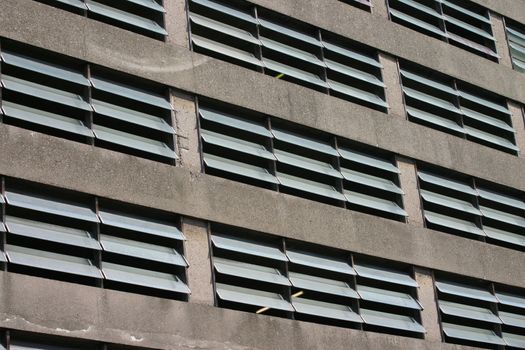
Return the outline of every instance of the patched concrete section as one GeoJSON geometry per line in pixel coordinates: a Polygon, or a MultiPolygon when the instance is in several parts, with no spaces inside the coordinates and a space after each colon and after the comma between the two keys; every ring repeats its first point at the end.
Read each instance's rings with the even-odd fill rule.
{"type": "Polygon", "coordinates": [[[214,297],[212,276],[211,253],[208,235],[208,223],[206,222],[189,218],[183,218],[183,232],[186,238],[185,245],[185,256],[189,264],[188,273],[188,284],[191,290],[191,294],[189,300],[190,302],[210,305],[214,305],[214,297]]]}
{"type": "Polygon", "coordinates": [[[404,104],[404,100],[402,88],[400,80],[400,74],[397,59],[387,54],[381,53],[379,56],[379,60],[383,66],[382,74],[383,76],[383,82],[385,83],[386,99],[389,106],[388,113],[396,117],[406,119],[406,114],[404,104]]]}
{"type": "Polygon", "coordinates": [[[389,15],[387,3],[387,0],[378,0],[376,1],[372,1],[372,14],[373,14],[388,20],[389,19],[389,15]]]}
{"type": "Polygon", "coordinates": [[[525,253],[489,244],[352,211],[208,175],[191,172],[186,169],[159,163],[5,125],[0,125],[0,148],[2,152],[0,159],[0,174],[64,188],[176,213],[187,216],[282,236],[415,265],[493,281],[516,286],[525,286],[525,253]]]}
{"type": "Polygon", "coordinates": [[[525,129],[524,114],[523,106],[520,104],[512,101],[508,101],[508,107],[511,113],[512,124],[514,128],[515,132],[515,137],[516,143],[519,149],[519,155],[521,158],[525,158],[525,129]]]}
{"type": "Polygon", "coordinates": [[[400,171],[400,181],[401,187],[404,192],[403,200],[404,208],[408,215],[407,223],[413,226],[424,227],[424,220],[421,199],[419,191],[416,164],[412,161],[404,158],[397,157],[397,165],[400,171]]]}
{"type": "Polygon", "coordinates": [[[0,272],[0,327],[9,329],[63,336],[138,347],[172,350],[206,349],[211,350],[270,350],[285,349],[289,350],[348,349],[371,350],[468,350],[473,348],[443,343],[348,329],[217,308],[207,305],[182,302],[108,290],[4,272],[0,272]]]}
{"type": "Polygon", "coordinates": [[[181,46],[189,48],[189,39],[188,20],[186,8],[186,0],[170,0],[168,1],[164,1],[164,7],[166,11],[165,16],[165,26],[168,33],[166,40],[167,43],[181,46]]]}
{"type": "Polygon", "coordinates": [[[179,157],[179,161],[180,165],[193,171],[200,172],[202,168],[200,149],[200,140],[197,111],[194,98],[187,94],[172,90],[171,95],[171,101],[174,108],[174,124],[177,135],[177,149],[179,157]]]}
{"type": "Polygon", "coordinates": [[[493,35],[495,39],[497,52],[500,57],[499,63],[508,67],[512,68],[512,62],[508,45],[506,35],[505,25],[501,16],[493,13],[491,16],[492,26],[493,35]]]}
{"type": "Polygon", "coordinates": [[[422,323],[426,330],[425,339],[432,341],[441,341],[442,337],[441,334],[441,330],[439,322],[439,314],[432,272],[426,269],[416,268],[415,271],[415,281],[419,284],[418,293],[418,299],[424,309],[421,311],[422,323]]]}

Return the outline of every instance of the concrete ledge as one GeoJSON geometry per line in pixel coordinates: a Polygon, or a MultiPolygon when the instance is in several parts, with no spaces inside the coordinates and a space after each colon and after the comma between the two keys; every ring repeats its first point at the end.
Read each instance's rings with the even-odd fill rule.
{"type": "Polygon", "coordinates": [[[525,179],[521,176],[525,171],[525,160],[425,127],[407,121],[403,118],[392,118],[385,114],[296,85],[197,54],[180,47],[172,46],[101,23],[83,18],[55,8],[27,0],[2,0],[0,4],[0,35],[20,41],[155,81],[192,93],[233,104],[328,132],[405,156],[492,181],[518,189],[525,190],[525,179]],[[499,169],[508,169],[504,173],[499,169]]]}
{"type": "Polygon", "coordinates": [[[7,176],[65,188],[112,199],[159,209],[192,217],[343,249],[354,252],[389,259],[432,269],[445,271],[515,286],[525,286],[525,254],[521,252],[385,219],[251,186],[228,180],[115,152],[5,125],[0,125],[0,174],[7,176]]]}
{"type": "Polygon", "coordinates": [[[101,289],[4,272],[0,272],[0,327],[10,329],[86,339],[110,343],[160,349],[261,350],[290,349],[306,350],[323,349],[348,349],[350,343],[352,349],[369,350],[467,350],[473,348],[377,333],[366,332],[222,309],[211,306],[181,302],[101,289]]]}
{"type": "MultiPolygon", "coordinates": [[[[510,68],[490,61],[474,54],[380,17],[375,16],[337,0],[325,0],[315,1],[293,0],[284,1],[268,0],[250,0],[251,2],[286,15],[379,49],[397,57],[405,59],[446,74],[517,101],[525,102],[525,75],[515,71],[510,68]]],[[[522,2],[521,8],[521,12],[525,12],[525,7],[522,2]]]]}

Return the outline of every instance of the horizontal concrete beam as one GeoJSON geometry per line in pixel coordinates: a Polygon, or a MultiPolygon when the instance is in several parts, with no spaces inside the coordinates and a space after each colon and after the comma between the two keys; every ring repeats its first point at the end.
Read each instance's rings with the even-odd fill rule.
{"type": "MultiPolygon", "coordinates": [[[[266,0],[250,0],[251,2],[267,8],[368,45],[395,56],[417,63],[517,101],[525,102],[525,75],[476,55],[469,52],[387,20],[379,16],[375,16],[337,0],[321,0],[317,1],[291,0],[286,1],[266,0]]],[[[520,0],[521,6],[517,6],[524,12],[525,7],[520,0]]]]}
{"type": "Polygon", "coordinates": [[[483,6],[503,16],[508,17],[524,24],[525,24],[525,1],[521,0],[469,0],[483,6]]]}
{"type": "Polygon", "coordinates": [[[525,286],[525,254],[520,252],[423,228],[418,228],[405,224],[247,185],[181,168],[155,162],[6,125],[0,125],[0,174],[87,193],[103,197],[173,212],[192,217],[277,235],[429,268],[516,286],[525,286]]]}
{"type": "Polygon", "coordinates": [[[4,272],[0,272],[0,328],[78,338],[117,344],[159,349],[260,350],[291,349],[348,349],[349,343],[354,349],[367,350],[468,350],[473,348],[409,338],[354,330],[217,308],[207,305],[188,303],[108,290],[4,272]]]}
{"type": "Polygon", "coordinates": [[[492,181],[518,189],[525,190],[525,179],[521,176],[525,171],[525,160],[425,127],[407,121],[402,118],[392,118],[385,114],[293,84],[275,79],[231,64],[190,52],[183,48],[169,45],[95,21],[89,20],[30,0],[1,0],[0,5],[0,36],[20,41],[155,81],[192,93],[229,103],[338,135],[346,138],[391,151],[398,154],[492,181]]]}

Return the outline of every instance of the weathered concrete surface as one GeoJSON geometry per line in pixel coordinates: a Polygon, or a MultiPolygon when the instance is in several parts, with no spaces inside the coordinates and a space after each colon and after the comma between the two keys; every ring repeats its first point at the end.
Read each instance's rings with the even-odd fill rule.
{"type": "MultiPolygon", "coordinates": [[[[86,19],[28,0],[2,0],[0,6],[0,35],[24,42],[159,82],[182,90],[229,103],[345,137],[349,139],[388,150],[407,157],[423,161],[519,189],[525,190],[525,180],[521,174],[525,173],[525,162],[513,156],[397,118],[390,118],[385,114],[299,86],[200,55],[192,53],[185,49],[160,42],[98,22],[86,19]],[[508,169],[504,173],[499,169],[508,169]]],[[[496,84],[509,84],[525,77],[513,71],[513,79],[505,79],[502,75],[490,83],[496,84]]],[[[495,71],[498,66],[491,62],[487,72],[476,75],[485,77],[495,71]]],[[[458,62],[462,60],[456,59],[451,62],[458,62]]],[[[525,94],[525,88],[519,90],[525,94]]],[[[469,61],[471,66],[477,65],[469,61]]]]}
{"type": "Polygon", "coordinates": [[[379,60],[383,66],[382,74],[383,76],[383,81],[386,86],[385,88],[386,96],[386,100],[389,106],[388,113],[389,114],[406,120],[406,113],[404,104],[404,100],[402,88],[400,80],[400,74],[396,58],[386,54],[382,53],[379,56],[379,60]]]}
{"type": "Polygon", "coordinates": [[[511,113],[511,117],[513,128],[514,126],[516,143],[520,151],[519,154],[520,157],[525,158],[525,124],[522,105],[519,104],[512,101],[510,101],[508,105],[509,110],[511,113]]]}
{"type": "MultiPolygon", "coordinates": [[[[505,26],[503,20],[501,16],[496,14],[492,14],[491,18],[493,35],[495,39],[497,52],[500,57],[499,60],[499,64],[504,65],[512,69],[512,61],[510,55],[509,47],[507,42],[505,26]]],[[[525,11],[525,6],[523,10],[525,11]]]]}
{"type": "Polygon", "coordinates": [[[418,293],[418,299],[424,309],[421,311],[422,323],[426,330],[425,339],[432,341],[442,341],[441,332],[438,315],[438,307],[434,287],[434,282],[432,272],[426,269],[416,268],[415,273],[415,281],[419,284],[418,293]]]}
{"type": "Polygon", "coordinates": [[[183,218],[183,232],[186,238],[185,245],[185,256],[189,264],[188,275],[188,284],[192,292],[189,299],[191,302],[212,305],[214,304],[214,297],[212,279],[212,273],[211,256],[208,235],[208,222],[197,220],[190,218],[183,218]]]}
{"type": "Polygon", "coordinates": [[[0,174],[88,193],[108,198],[159,209],[201,219],[245,228],[291,238],[430,268],[517,286],[525,286],[525,255],[521,252],[385,219],[251,186],[204,174],[191,172],[185,169],[61,139],[5,125],[0,125],[0,174]]]}
{"type": "Polygon", "coordinates": [[[421,200],[419,190],[416,166],[414,162],[407,159],[397,157],[397,165],[400,171],[400,181],[401,187],[404,192],[403,201],[405,211],[408,213],[407,224],[418,227],[424,227],[424,221],[421,200]]]}
{"type": "Polygon", "coordinates": [[[315,350],[319,349],[400,350],[467,350],[473,348],[422,340],[347,329],[222,309],[207,305],[188,303],[78,285],[0,271],[0,327],[10,329],[55,335],[149,348],[172,350],[206,349],[211,350],[315,350]]]}
{"type": "Polygon", "coordinates": [[[164,2],[164,7],[166,12],[165,17],[165,26],[168,33],[166,40],[167,43],[181,46],[189,48],[189,43],[188,20],[186,9],[186,0],[171,0],[164,2]]]}
{"type": "Polygon", "coordinates": [[[200,152],[200,138],[198,128],[198,122],[197,111],[194,99],[190,95],[172,90],[171,101],[174,108],[174,125],[177,135],[177,150],[179,157],[179,162],[182,166],[197,172],[202,170],[200,152]]]}

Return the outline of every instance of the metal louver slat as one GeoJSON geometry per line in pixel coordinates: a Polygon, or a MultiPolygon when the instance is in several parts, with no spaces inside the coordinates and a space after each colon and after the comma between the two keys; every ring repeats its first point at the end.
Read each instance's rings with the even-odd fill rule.
{"type": "Polygon", "coordinates": [[[487,290],[481,288],[459,284],[454,282],[436,281],[436,286],[439,291],[443,293],[472,299],[485,301],[494,303],[498,303],[498,299],[487,290]]]}
{"type": "Polygon", "coordinates": [[[525,348],[525,336],[504,332],[502,333],[504,341],[508,344],[507,345],[518,348],[525,348]]]}
{"type": "Polygon", "coordinates": [[[289,272],[289,278],[293,286],[300,289],[304,289],[319,292],[335,295],[351,298],[358,299],[359,297],[358,293],[349,286],[346,282],[324,278],[310,275],[293,272],[289,272]]]}
{"type": "Polygon", "coordinates": [[[263,28],[271,30],[277,33],[286,35],[292,38],[300,40],[306,43],[311,44],[318,47],[322,46],[320,41],[316,38],[312,36],[302,33],[292,29],[262,18],[258,18],[258,22],[263,28]]]}
{"type": "Polygon", "coordinates": [[[371,287],[362,285],[358,285],[357,290],[359,294],[363,300],[369,301],[406,308],[417,310],[421,310],[422,308],[420,304],[409,294],[371,287]]]}
{"type": "Polygon", "coordinates": [[[390,8],[389,11],[392,16],[406,22],[433,33],[443,37],[447,37],[447,34],[439,28],[424,21],[418,19],[400,11],[390,8]]]}
{"type": "Polygon", "coordinates": [[[275,160],[276,158],[273,154],[266,149],[263,145],[228,136],[210,131],[205,129],[201,129],[201,136],[203,140],[207,143],[226,148],[239,152],[271,160],[275,160]]]}
{"type": "Polygon", "coordinates": [[[476,111],[469,109],[465,107],[461,107],[465,117],[470,118],[483,123],[496,127],[505,131],[515,132],[514,128],[505,122],[499,119],[491,117],[476,111]]]}
{"type": "Polygon", "coordinates": [[[16,91],[25,95],[37,97],[46,100],[71,107],[81,109],[87,111],[92,111],[92,107],[79,95],[65,91],[60,90],[43,85],[31,82],[3,74],[1,78],[2,85],[8,90],[16,91]]]}
{"type": "Polygon", "coordinates": [[[463,37],[455,34],[449,31],[447,34],[448,38],[453,41],[469,47],[478,51],[496,58],[499,58],[499,55],[494,51],[485,46],[484,46],[473,41],[463,37]]]}
{"type": "Polygon", "coordinates": [[[162,118],[112,104],[94,99],[91,102],[94,109],[95,113],[125,122],[130,123],[166,133],[173,134],[175,133],[174,129],[162,118]]]}
{"type": "Polygon", "coordinates": [[[509,224],[525,228],[525,218],[515,215],[511,214],[491,208],[484,206],[480,206],[481,211],[484,217],[503,222],[509,224]]]}
{"type": "Polygon", "coordinates": [[[491,25],[491,21],[487,18],[479,14],[469,10],[464,7],[455,4],[449,1],[445,0],[437,0],[442,4],[446,6],[462,13],[468,16],[491,25]]]}
{"type": "Polygon", "coordinates": [[[506,139],[478,129],[473,128],[469,126],[465,125],[464,127],[467,135],[471,136],[489,143],[503,147],[516,152],[520,149],[510,141],[506,139]]]}
{"type": "Polygon", "coordinates": [[[509,196],[486,189],[478,187],[477,190],[480,197],[486,199],[509,206],[520,209],[525,210],[525,202],[518,198],[509,196]]]}
{"type": "Polygon", "coordinates": [[[232,26],[226,24],[194,13],[190,13],[190,19],[192,23],[199,25],[218,32],[223,33],[228,35],[255,45],[261,45],[261,41],[257,39],[248,31],[232,26]]]}
{"type": "Polygon", "coordinates": [[[400,173],[399,169],[391,163],[383,159],[370,155],[356,151],[348,149],[349,148],[340,147],[338,151],[340,155],[343,159],[349,160],[354,162],[372,167],[383,170],[393,173],[398,174],[400,173]]]}
{"type": "Polygon", "coordinates": [[[42,74],[74,83],[85,86],[90,86],[89,80],[80,73],[72,70],[39,60],[26,56],[6,51],[2,51],[0,55],[3,61],[7,64],[42,74]]]}
{"type": "Polygon", "coordinates": [[[229,6],[223,5],[217,2],[210,0],[192,0],[192,2],[206,7],[210,9],[236,18],[253,24],[257,24],[258,23],[254,17],[248,14],[233,8],[229,6]]]}
{"type": "Polygon", "coordinates": [[[185,238],[181,231],[177,227],[155,220],[148,218],[130,215],[130,214],[114,211],[103,208],[100,208],[98,214],[102,223],[108,226],[115,227],[156,236],[179,240],[184,240],[185,238]]]}
{"type": "Polygon", "coordinates": [[[229,114],[204,107],[199,107],[199,113],[203,119],[224,125],[230,127],[259,135],[270,138],[273,138],[273,134],[269,130],[259,123],[253,121],[229,114]]]}
{"type": "Polygon", "coordinates": [[[116,8],[112,7],[90,0],[85,0],[88,9],[94,13],[114,20],[158,34],[163,35],[168,35],[167,31],[154,21],[147,18],[136,15],[129,12],[123,11],[116,8]]]}
{"type": "Polygon", "coordinates": [[[102,270],[104,275],[107,280],[150,288],[158,289],[186,294],[190,293],[189,287],[176,276],[171,274],[125,266],[106,262],[102,262],[102,270]]]}
{"type": "Polygon", "coordinates": [[[423,199],[428,202],[460,211],[479,216],[483,214],[476,207],[469,202],[437,193],[432,192],[427,190],[421,190],[420,192],[423,199]]]}
{"type": "Polygon", "coordinates": [[[277,178],[282,186],[310,193],[316,195],[332,199],[341,201],[345,201],[345,196],[336,190],[333,186],[318,182],[313,181],[283,173],[277,171],[277,178]]]}
{"type": "Polygon", "coordinates": [[[411,88],[403,87],[403,90],[408,97],[413,98],[417,100],[446,110],[458,114],[462,114],[462,111],[458,108],[452,103],[450,102],[425,93],[420,92],[411,88]]]}
{"type": "Polygon", "coordinates": [[[6,116],[23,121],[72,133],[79,135],[90,137],[94,137],[93,132],[88,128],[84,124],[81,120],[71,118],[21,105],[7,101],[2,101],[1,109],[6,116]]]}
{"type": "Polygon", "coordinates": [[[286,311],[294,311],[293,306],[283,298],[280,294],[245,288],[220,283],[216,283],[216,290],[220,299],[233,302],[251,305],[255,306],[264,307],[286,311]]]}
{"type": "Polygon", "coordinates": [[[85,4],[82,0],[53,0],[56,2],[72,6],[74,6],[74,7],[86,10],[87,8],[85,4]]]}
{"type": "Polygon", "coordinates": [[[307,137],[282,129],[274,127],[271,132],[277,140],[281,141],[301,147],[316,151],[330,155],[334,156],[338,156],[338,152],[330,144],[311,138],[307,137]]]}
{"type": "Polygon", "coordinates": [[[322,43],[324,47],[329,50],[351,59],[364,63],[377,68],[383,68],[382,64],[376,59],[366,55],[357,52],[348,48],[337,45],[324,41],[322,43]]]}
{"type": "Polygon", "coordinates": [[[269,39],[270,38],[261,37],[260,40],[263,46],[268,49],[272,50],[284,55],[290,56],[315,65],[322,67],[326,67],[326,64],[322,61],[315,55],[306,51],[301,50],[291,46],[269,39]]]}
{"type": "Polygon", "coordinates": [[[287,249],[286,255],[289,259],[291,263],[319,269],[324,270],[336,272],[348,275],[355,275],[356,273],[354,269],[346,261],[326,256],[322,256],[304,251],[300,251],[292,249],[287,249]]]}
{"type": "Polygon", "coordinates": [[[412,107],[406,106],[407,113],[412,117],[434,125],[448,129],[452,131],[464,134],[465,132],[464,128],[459,125],[455,122],[449,119],[444,118],[412,107]]]}
{"type": "Polygon", "coordinates": [[[109,128],[95,124],[93,126],[93,130],[95,137],[103,141],[125,147],[168,158],[174,159],[178,158],[175,152],[168,147],[165,143],[152,139],[109,128]]]}
{"type": "Polygon", "coordinates": [[[344,178],[349,181],[361,184],[375,188],[383,190],[397,194],[405,194],[402,190],[390,180],[378,177],[364,173],[344,168],[341,168],[341,172],[344,178]]]}
{"type": "Polygon", "coordinates": [[[100,237],[100,241],[104,251],[136,258],[159,262],[172,265],[187,267],[188,265],[186,261],[175,249],[167,247],[122,238],[103,234],[100,237]]]}
{"type": "Polygon", "coordinates": [[[524,235],[506,231],[501,230],[484,225],[483,230],[485,232],[487,237],[501,241],[521,246],[525,246],[525,237],[524,235]]]}
{"type": "Polygon", "coordinates": [[[129,2],[143,7],[149,9],[159,12],[163,13],[166,12],[164,8],[164,7],[154,0],[126,0],[129,2]]]}
{"type": "Polygon", "coordinates": [[[380,281],[387,282],[410,287],[418,287],[417,282],[411,277],[407,274],[394,270],[378,266],[374,266],[365,264],[354,264],[355,269],[358,275],[362,277],[380,281]]]}
{"type": "Polygon", "coordinates": [[[424,217],[431,223],[437,225],[446,227],[452,229],[462,231],[464,232],[481,236],[485,236],[485,231],[477,227],[475,223],[444,215],[426,210],[425,211],[424,217]]]}
{"type": "Polygon", "coordinates": [[[440,19],[442,18],[441,14],[434,9],[418,2],[413,0],[399,0],[399,2],[409,6],[412,8],[437,18],[440,19]]]}
{"type": "Polygon", "coordinates": [[[450,179],[437,175],[432,174],[424,171],[419,170],[418,175],[419,179],[425,182],[442,187],[447,189],[451,189],[470,195],[477,196],[478,192],[470,186],[462,182],[455,180],[450,179]]]}
{"type": "Polygon", "coordinates": [[[346,95],[365,101],[369,102],[382,107],[388,108],[389,106],[387,102],[377,95],[373,93],[368,92],[349,85],[344,84],[334,80],[328,80],[328,85],[331,89],[346,95]]]}
{"type": "Polygon", "coordinates": [[[408,316],[394,314],[361,308],[361,315],[366,324],[369,324],[377,326],[396,329],[419,333],[426,333],[425,329],[414,319],[408,316]]]}
{"type": "Polygon", "coordinates": [[[327,83],[321,79],[318,75],[284,64],[267,58],[263,58],[263,63],[264,67],[279,73],[290,76],[299,80],[319,86],[325,88],[329,87],[327,83]]]}
{"type": "Polygon", "coordinates": [[[220,157],[210,154],[204,153],[204,162],[208,167],[219,170],[223,171],[266,182],[275,184],[279,184],[279,180],[274,176],[270,174],[266,169],[259,167],[243,163],[220,157]]]}
{"type": "Polygon", "coordinates": [[[428,87],[436,89],[454,96],[458,96],[459,95],[458,91],[451,87],[443,83],[425,77],[408,71],[401,68],[400,73],[403,78],[412,81],[425,85],[428,87]]]}
{"type": "Polygon", "coordinates": [[[375,75],[368,73],[362,71],[348,66],[332,60],[325,58],[324,62],[328,68],[332,70],[345,75],[380,87],[385,87],[385,84],[379,79],[375,75]]]}
{"type": "Polygon", "coordinates": [[[6,254],[10,263],[36,268],[89,277],[100,279],[102,275],[100,271],[97,267],[93,266],[90,260],[84,258],[48,252],[46,251],[34,249],[11,245],[6,245],[6,254]]]}
{"type": "Polygon", "coordinates": [[[511,114],[507,107],[501,105],[493,102],[484,98],[477,96],[473,94],[460,89],[459,88],[459,93],[460,97],[480,105],[483,106],[490,108],[493,110],[510,116],[511,114]]]}
{"type": "Polygon", "coordinates": [[[442,16],[444,17],[445,21],[461,28],[468,31],[473,34],[480,36],[493,41],[494,37],[490,34],[483,30],[458,19],[447,15],[442,16]]]}
{"type": "Polygon", "coordinates": [[[167,110],[172,110],[171,104],[163,97],[159,95],[141,90],[128,85],[105,79],[100,77],[92,76],[90,79],[94,88],[108,93],[120,96],[125,98],[144,103],[167,110]]]}
{"type": "Polygon", "coordinates": [[[362,193],[344,190],[344,195],[347,201],[353,204],[393,214],[402,216],[406,216],[408,215],[405,210],[401,208],[398,204],[392,201],[368,195],[362,193]]]}
{"type": "Polygon", "coordinates": [[[223,234],[213,233],[211,236],[211,240],[213,245],[221,249],[229,250],[245,254],[257,256],[280,261],[288,261],[287,257],[279,248],[262,243],[248,240],[243,238],[231,236],[223,234]]]}
{"type": "Polygon", "coordinates": [[[6,216],[5,221],[8,232],[11,234],[34,238],[69,245],[97,250],[101,250],[101,246],[87,231],[73,228],[60,226],[13,216],[6,216]]]}
{"type": "Polygon", "coordinates": [[[523,315],[502,311],[500,310],[498,313],[499,317],[503,323],[504,324],[506,325],[520,328],[525,329],[525,315],[523,315]]]}
{"type": "Polygon", "coordinates": [[[294,298],[292,300],[293,306],[297,312],[310,315],[345,321],[361,323],[363,322],[360,316],[351,310],[348,306],[324,302],[302,298],[294,298]]]}
{"type": "Polygon", "coordinates": [[[463,318],[482,321],[498,324],[501,324],[502,322],[490,309],[486,308],[477,307],[443,300],[439,300],[439,308],[444,314],[463,318]]]}
{"type": "Polygon", "coordinates": [[[279,162],[315,172],[337,178],[342,178],[343,176],[340,172],[336,170],[328,163],[323,162],[309,158],[300,156],[295,154],[275,149],[274,148],[274,153],[276,158],[279,162]]]}
{"type": "Polygon", "coordinates": [[[279,272],[276,268],[257,265],[217,257],[213,257],[213,262],[214,266],[218,273],[233,276],[275,284],[286,286],[290,286],[291,284],[289,280],[279,272]]]}
{"type": "Polygon", "coordinates": [[[496,292],[496,296],[498,300],[501,304],[515,307],[525,309],[525,296],[520,296],[504,292],[496,292]]]}
{"type": "Polygon", "coordinates": [[[5,194],[8,204],[13,206],[51,214],[92,222],[99,222],[99,219],[92,209],[82,206],[78,204],[65,201],[50,197],[45,197],[37,195],[26,194],[21,192],[10,191],[8,190],[5,194]]]}
{"type": "Polygon", "coordinates": [[[484,343],[500,345],[506,345],[502,338],[498,336],[491,330],[471,327],[447,323],[442,323],[443,331],[445,335],[451,338],[473,341],[481,343],[484,343]]]}
{"type": "Polygon", "coordinates": [[[242,61],[251,64],[262,67],[263,63],[251,53],[226,45],[222,43],[218,42],[199,36],[195,34],[192,34],[191,38],[194,45],[202,48],[222,54],[242,61]]]}

